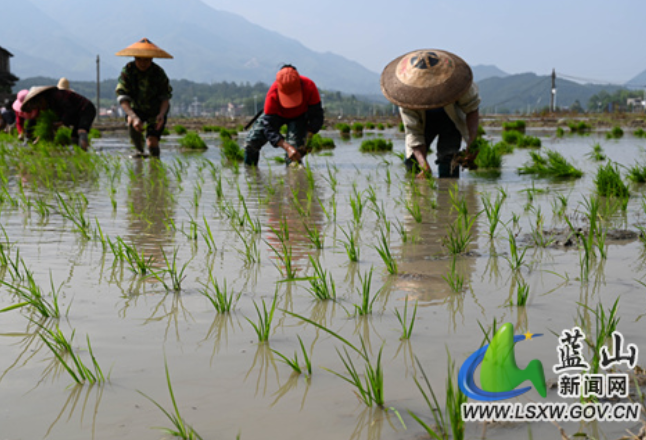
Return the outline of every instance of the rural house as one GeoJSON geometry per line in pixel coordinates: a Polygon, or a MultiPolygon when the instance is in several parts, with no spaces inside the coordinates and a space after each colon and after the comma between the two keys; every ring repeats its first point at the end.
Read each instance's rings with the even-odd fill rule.
{"type": "Polygon", "coordinates": [[[0,46],[0,101],[4,101],[5,98],[9,98],[11,95],[11,90],[16,81],[19,79],[10,72],[10,59],[13,55],[7,50],[0,46]]]}

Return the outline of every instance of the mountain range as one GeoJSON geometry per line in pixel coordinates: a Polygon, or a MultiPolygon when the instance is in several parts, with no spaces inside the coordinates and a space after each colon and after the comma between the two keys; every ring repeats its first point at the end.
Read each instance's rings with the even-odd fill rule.
{"type": "MultiPolygon", "coordinates": [[[[358,95],[385,102],[379,88],[379,73],[372,71],[353,61],[329,52],[321,53],[309,49],[297,41],[251,23],[241,16],[212,8],[199,0],[117,0],[88,2],[84,0],[22,0],[18,2],[4,2],[3,17],[18,17],[4,20],[0,30],[0,45],[14,54],[11,63],[11,71],[20,78],[39,77],[55,78],[65,76],[72,80],[92,81],[96,79],[96,62],[99,55],[101,79],[116,78],[128,58],[115,57],[114,53],[145,36],[175,56],[173,60],[158,60],[171,79],[185,79],[196,82],[207,83],[226,81],[240,83],[271,83],[278,68],[284,63],[295,64],[301,73],[314,79],[321,89],[358,95]]],[[[473,69],[475,81],[479,84],[484,108],[524,109],[548,105],[551,86],[549,77],[530,73],[511,75],[492,65],[475,65],[473,69]]],[[[567,106],[578,100],[585,106],[589,97],[603,89],[614,90],[613,86],[583,85],[557,78],[557,105],[567,106]]],[[[646,70],[626,84],[646,85],[646,70]]]]}

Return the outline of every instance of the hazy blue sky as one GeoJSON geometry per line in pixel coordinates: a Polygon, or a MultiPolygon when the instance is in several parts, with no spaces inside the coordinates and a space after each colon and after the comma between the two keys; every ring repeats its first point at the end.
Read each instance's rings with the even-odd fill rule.
{"type": "Polygon", "coordinates": [[[309,48],[319,52],[332,52],[356,61],[378,73],[392,58],[411,50],[421,48],[438,48],[454,52],[471,64],[492,64],[511,74],[529,72],[548,75],[554,67],[558,74],[611,82],[625,82],[646,69],[646,0],[587,1],[551,0],[530,1],[522,0],[375,0],[371,1],[331,0],[240,0],[236,2],[220,0],[202,0],[214,8],[239,14],[253,23],[299,41],[309,48]]]}

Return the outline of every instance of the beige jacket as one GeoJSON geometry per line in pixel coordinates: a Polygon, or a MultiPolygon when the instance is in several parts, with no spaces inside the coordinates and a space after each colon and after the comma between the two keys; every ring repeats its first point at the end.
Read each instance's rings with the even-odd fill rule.
{"type": "MultiPolygon", "coordinates": [[[[466,115],[478,109],[479,105],[481,101],[478,92],[478,86],[473,82],[469,89],[455,102],[444,107],[445,112],[453,122],[466,142],[469,137],[466,121],[466,115]]],[[[413,148],[425,147],[425,136],[424,138],[426,110],[414,110],[400,107],[400,113],[405,130],[405,139],[406,157],[409,158],[413,153],[413,148]]]]}

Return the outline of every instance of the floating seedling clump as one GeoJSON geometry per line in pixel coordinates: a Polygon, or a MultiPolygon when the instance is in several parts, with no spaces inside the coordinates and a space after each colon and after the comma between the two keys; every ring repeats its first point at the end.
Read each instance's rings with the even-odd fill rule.
{"type": "Polygon", "coordinates": [[[590,131],[592,126],[584,121],[575,122],[570,120],[567,124],[570,129],[571,132],[574,133],[583,134],[590,131]]]}
{"type": "Polygon", "coordinates": [[[517,145],[520,139],[524,136],[521,132],[514,130],[509,130],[511,131],[506,131],[502,133],[502,140],[507,143],[517,145]]]}
{"type": "Polygon", "coordinates": [[[338,123],[335,125],[335,129],[338,130],[341,135],[349,135],[351,130],[351,128],[349,124],[345,123],[338,123]]]}
{"type": "Polygon", "coordinates": [[[181,125],[178,124],[173,127],[173,131],[178,135],[182,135],[186,134],[188,130],[187,129],[185,126],[181,125]]]}
{"type": "Polygon", "coordinates": [[[34,137],[42,141],[46,141],[51,142],[54,140],[56,130],[54,124],[58,119],[56,115],[52,110],[46,110],[39,113],[35,127],[33,133],[34,137]]]}
{"type": "Polygon", "coordinates": [[[179,140],[179,144],[183,147],[187,149],[194,150],[206,150],[208,147],[204,141],[197,132],[193,131],[188,131],[184,137],[179,140]]]}
{"type": "MultiPolygon", "coordinates": [[[[502,153],[497,149],[488,141],[480,137],[474,144],[477,142],[477,147],[478,155],[475,160],[475,164],[477,165],[479,170],[484,169],[484,170],[499,169],[502,167],[502,153]]],[[[474,145],[472,144],[471,148],[473,149],[474,145]]]]}
{"type": "Polygon", "coordinates": [[[386,140],[382,138],[372,139],[364,140],[361,144],[360,148],[360,152],[368,152],[372,153],[379,152],[388,152],[393,150],[393,142],[390,140],[386,140]]]}
{"type": "Polygon", "coordinates": [[[530,151],[531,162],[527,163],[518,170],[519,174],[534,174],[540,177],[567,177],[578,178],[582,176],[583,172],[572,165],[558,152],[551,150],[547,150],[544,156],[539,153],[534,151],[530,151]]]}
{"type": "Polygon", "coordinates": [[[56,145],[65,146],[72,144],[72,129],[67,127],[60,127],[56,132],[54,138],[54,142],[56,145]]]}
{"type": "Polygon", "coordinates": [[[642,164],[636,164],[628,169],[628,173],[627,177],[631,182],[636,183],[646,183],[646,165],[642,164]]]}
{"type": "Polygon", "coordinates": [[[623,129],[619,126],[615,126],[610,131],[606,133],[606,138],[609,139],[618,139],[623,137],[624,133],[623,129]]]}
{"type": "Polygon", "coordinates": [[[517,145],[520,148],[540,148],[541,146],[541,141],[538,137],[530,136],[526,136],[524,135],[518,140],[517,145]]]}
{"type": "Polygon", "coordinates": [[[223,139],[222,144],[222,156],[231,161],[238,162],[242,162],[244,159],[244,150],[239,146],[237,142],[229,138],[230,139],[223,139]]]}

